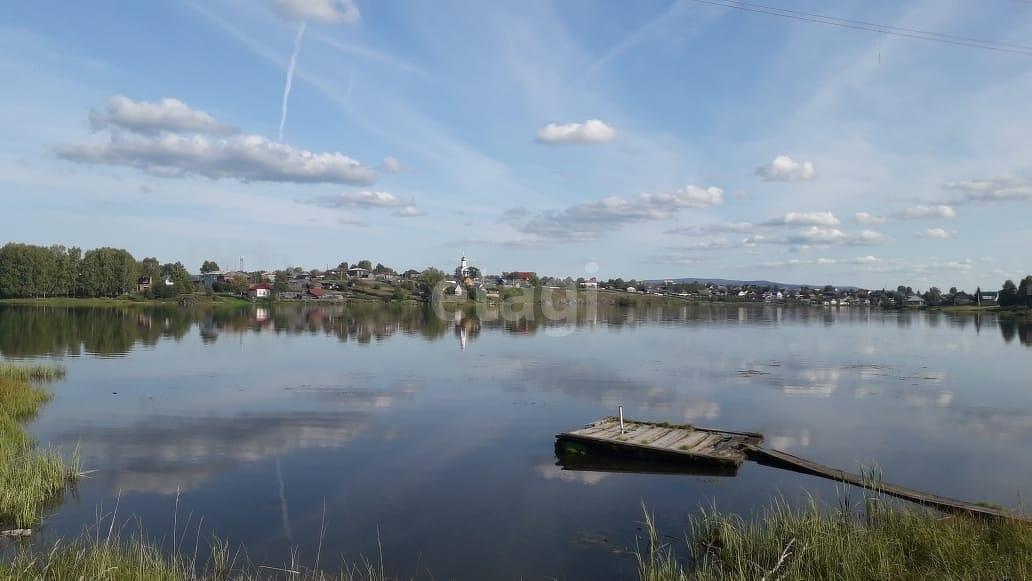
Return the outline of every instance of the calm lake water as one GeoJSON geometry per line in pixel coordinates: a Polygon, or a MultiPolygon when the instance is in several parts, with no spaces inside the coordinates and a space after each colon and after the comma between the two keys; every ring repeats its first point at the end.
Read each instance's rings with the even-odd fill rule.
{"type": "Polygon", "coordinates": [[[51,386],[56,395],[30,426],[33,436],[69,451],[79,443],[85,467],[96,470],[45,522],[43,539],[74,535],[117,506],[118,518],[139,517],[149,535],[171,539],[178,495],[178,529],[212,531],[244,545],[255,561],[281,564],[295,545],[312,562],[326,515],[322,559],[377,557],[379,544],[391,574],[441,579],[589,579],[634,577],[633,551],[644,502],[667,532],[679,536],[687,516],[710,504],[747,515],[779,493],[796,500],[808,491],[834,502],[835,484],[746,462],[735,477],[621,474],[563,471],[554,464],[553,435],[625,408],[627,416],[763,432],[771,446],[845,469],[876,463],[887,481],[949,496],[1015,506],[1032,493],[1032,381],[1032,326],[990,316],[869,310],[715,306],[606,310],[574,323],[441,321],[415,310],[297,306],[212,313],[167,309],[51,309],[0,307],[0,356],[16,360],[52,360],[68,367],[68,378],[51,386]]]}

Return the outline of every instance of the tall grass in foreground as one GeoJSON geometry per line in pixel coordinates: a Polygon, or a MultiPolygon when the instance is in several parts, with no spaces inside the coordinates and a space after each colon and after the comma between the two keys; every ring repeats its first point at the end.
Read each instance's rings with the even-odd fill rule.
{"type": "Polygon", "coordinates": [[[1032,579],[1032,525],[1019,521],[991,520],[965,515],[943,515],[929,510],[889,505],[869,496],[857,510],[844,505],[836,510],[823,509],[813,500],[795,508],[783,499],[775,500],[755,521],[711,510],[691,519],[682,547],[664,543],[651,516],[646,513],[647,548],[637,553],[641,581],[659,581],[757,579],[836,579],[841,580],[898,579],[1032,579]]]}
{"type": "Polygon", "coordinates": [[[65,371],[63,367],[48,365],[19,365],[8,363],[0,363],[0,379],[6,379],[22,381],[51,381],[65,377],[65,371]]]}
{"type": "Polygon", "coordinates": [[[60,455],[53,449],[38,449],[21,424],[35,418],[39,408],[51,399],[51,393],[37,383],[63,377],[63,368],[40,366],[18,366],[0,363],[0,527],[28,527],[39,520],[44,509],[58,498],[65,488],[67,481],[78,477],[77,455],[71,466],[67,466],[60,455]]]}
{"type": "Polygon", "coordinates": [[[232,551],[227,542],[215,538],[206,557],[198,557],[197,546],[192,547],[193,555],[174,554],[170,556],[138,537],[126,540],[110,537],[85,535],[67,545],[59,542],[47,551],[38,551],[26,546],[0,564],[0,579],[31,579],[46,580],[85,579],[101,581],[143,580],[176,581],[199,581],[284,579],[300,581],[386,581],[393,579],[385,575],[382,564],[365,561],[358,564],[341,564],[335,572],[325,572],[316,568],[302,568],[296,554],[290,563],[279,566],[256,565],[239,551],[232,551]]]}

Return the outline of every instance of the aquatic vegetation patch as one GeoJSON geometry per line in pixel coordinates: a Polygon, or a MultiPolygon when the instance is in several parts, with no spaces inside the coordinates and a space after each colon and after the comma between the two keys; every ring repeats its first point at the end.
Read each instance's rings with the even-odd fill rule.
{"type": "Polygon", "coordinates": [[[668,581],[734,579],[838,579],[843,580],[890,579],[1032,579],[1032,525],[1026,522],[961,515],[945,515],[926,509],[912,508],[867,497],[859,508],[844,505],[830,511],[813,500],[795,507],[783,499],[776,500],[754,520],[710,509],[691,519],[683,543],[672,545],[657,530],[653,518],[646,512],[647,545],[637,553],[639,576],[644,581],[668,581]]]}
{"type": "Polygon", "coordinates": [[[39,521],[44,509],[60,497],[69,479],[75,480],[79,475],[77,454],[69,467],[56,450],[39,448],[24,429],[22,423],[35,417],[39,408],[51,399],[51,393],[38,383],[63,376],[63,369],[39,366],[18,366],[0,363],[0,526],[27,527],[39,521]]]}
{"type": "Polygon", "coordinates": [[[0,579],[87,579],[95,581],[151,580],[166,581],[239,580],[289,579],[299,581],[387,581],[393,578],[385,574],[382,559],[375,561],[363,560],[357,563],[341,563],[333,573],[303,566],[296,552],[291,562],[275,566],[254,564],[241,549],[231,549],[229,542],[214,537],[210,542],[198,540],[187,549],[164,552],[156,544],[138,536],[124,539],[116,536],[84,533],[80,538],[67,542],[59,541],[48,549],[35,549],[28,545],[20,548],[9,558],[0,563],[0,579]],[[199,550],[201,544],[209,545],[207,551],[199,550]]]}

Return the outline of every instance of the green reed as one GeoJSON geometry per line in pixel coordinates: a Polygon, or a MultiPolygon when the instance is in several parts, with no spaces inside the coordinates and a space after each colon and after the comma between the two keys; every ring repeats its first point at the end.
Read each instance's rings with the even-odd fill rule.
{"type": "Polygon", "coordinates": [[[707,509],[691,519],[683,542],[675,546],[663,541],[651,516],[646,514],[647,545],[637,553],[640,578],[645,581],[768,579],[835,579],[839,580],[896,579],[1032,579],[1032,523],[961,515],[945,515],[929,510],[885,502],[875,497],[865,497],[859,507],[850,507],[848,501],[836,509],[821,507],[812,499],[796,507],[783,499],[774,500],[755,520],[707,509]]]}
{"type": "Polygon", "coordinates": [[[38,384],[65,376],[63,368],[44,366],[19,366],[6,363],[0,365],[0,526],[23,528],[38,522],[46,508],[59,499],[69,479],[77,479],[79,474],[77,450],[70,464],[66,463],[57,451],[49,448],[40,449],[25,430],[22,423],[35,418],[39,408],[51,399],[50,391],[38,384]]]}

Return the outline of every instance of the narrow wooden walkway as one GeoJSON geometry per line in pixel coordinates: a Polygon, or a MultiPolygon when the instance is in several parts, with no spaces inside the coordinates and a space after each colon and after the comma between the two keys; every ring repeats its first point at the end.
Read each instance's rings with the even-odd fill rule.
{"type": "Polygon", "coordinates": [[[785,452],[771,449],[756,445],[749,445],[746,452],[749,459],[758,463],[846,483],[947,512],[961,512],[986,517],[1008,519],[1032,522],[1032,516],[1020,514],[949,498],[896,485],[876,481],[862,476],[826,466],[785,452]]]}
{"type": "Polygon", "coordinates": [[[562,465],[568,469],[665,473],[688,472],[692,470],[648,468],[642,462],[654,461],[686,465],[710,464],[724,467],[719,475],[733,475],[740,464],[747,459],[763,464],[846,483],[948,512],[961,512],[979,516],[1032,522],[1032,516],[966,502],[877,481],[817,463],[785,452],[763,447],[761,433],[738,432],[671,424],[625,420],[622,429],[619,418],[609,417],[591,423],[580,429],[558,434],[556,438],[556,451],[562,465]],[[599,459],[607,455],[633,459],[636,464],[622,469],[616,461],[599,459]]]}

